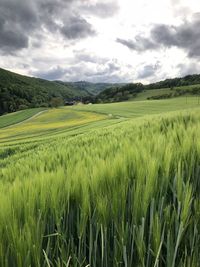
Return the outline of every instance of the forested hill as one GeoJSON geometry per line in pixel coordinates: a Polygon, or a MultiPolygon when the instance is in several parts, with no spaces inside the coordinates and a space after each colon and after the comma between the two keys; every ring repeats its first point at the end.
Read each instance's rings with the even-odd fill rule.
{"type": "Polygon", "coordinates": [[[124,84],[114,83],[93,83],[85,81],[69,82],[55,81],[58,83],[69,86],[75,89],[82,90],[88,92],[88,94],[93,95],[97,95],[103,91],[108,88],[114,88],[118,86],[122,86],[126,84],[122,83],[124,84]]]}
{"type": "Polygon", "coordinates": [[[147,92],[148,98],[146,99],[158,99],[169,98],[183,95],[188,94],[195,95],[200,94],[200,75],[189,75],[182,78],[167,79],[159,82],[146,85],[144,85],[141,83],[133,83],[127,84],[120,86],[113,86],[99,93],[98,96],[92,99],[94,103],[116,102],[125,101],[131,99],[135,99],[142,93],[147,92]],[[151,96],[152,89],[155,90],[151,96]],[[161,90],[163,89],[170,89],[168,90],[161,90]]]}
{"type": "Polygon", "coordinates": [[[89,94],[84,90],[77,88],[75,88],[69,85],[64,84],[60,84],[56,82],[53,82],[41,79],[24,76],[5,70],[0,68],[0,114],[11,112],[22,109],[34,107],[46,107],[52,104],[51,103],[52,99],[56,99],[58,101],[62,101],[67,98],[80,97],[86,96],[89,94]]]}

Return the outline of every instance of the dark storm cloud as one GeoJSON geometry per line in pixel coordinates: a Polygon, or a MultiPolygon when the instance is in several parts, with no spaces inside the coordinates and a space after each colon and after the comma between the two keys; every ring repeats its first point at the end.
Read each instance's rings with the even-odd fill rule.
{"type": "Polygon", "coordinates": [[[61,29],[61,33],[68,39],[79,39],[84,38],[88,36],[92,36],[96,34],[95,31],[90,23],[89,23],[84,19],[80,17],[74,16],[75,17],[71,17],[67,22],[61,29]]]}
{"type": "Polygon", "coordinates": [[[28,47],[28,38],[24,35],[22,31],[15,31],[15,29],[6,29],[6,22],[1,17],[0,19],[0,50],[1,48],[4,52],[9,53],[13,52],[16,50],[28,47]]]}
{"type": "Polygon", "coordinates": [[[200,17],[198,14],[198,20],[197,17],[191,22],[186,22],[178,27],[162,25],[158,25],[153,28],[151,32],[151,36],[154,41],[159,43],[165,47],[176,47],[184,49],[187,53],[189,57],[199,57],[200,55],[200,17]]]}
{"type": "Polygon", "coordinates": [[[186,51],[189,57],[200,57],[200,14],[195,14],[192,21],[186,21],[179,26],[159,25],[154,25],[152,29],[148,38],[140,36],[136,36],[135,40],[126,40],[118,38],[116,41],[128,47],[129,49],[141,52],[148,50],[154,50],[160,47],[160,48],[164,47],[168,48],[173,47],[177,47],[186,51]]]}
{"type": "Polygon", "coordinates": [[[39,47],[42,40],[42,38],[38,40],[35,36],[39,34],[45,35],[44,30],[54,35],[60,34],[66,40],[77,40],[95,35],[95,30],[92,25],[88,22],[84,16],[87,15],[104,17],[108,17],[114,14],[117,10],[117,6],[116,1],[94,4],[93,0],[84,1],[86,0],[37,0],[33,1],[15,0],[0,0],[0,53],[12,53],[23,48],[27,48],[31,40],[37,40],[38,46],[34,41],[34,47],[39,47]]]}
{"type": "Polygon", "coordinates": [[[23,26],[23,29],[28,30],[31,26],[31,28],[35,26],[35,24],[37,21],[37,12],[36,7],[33,1],[13,0],[0,0],[0,18],[6,21],[8,27],[12,25],[13,26],[23,26]]]}
{"type": "Polygon", "coordinates": [[[154,43],[159,43],[157,44],[164,45],[165,47],[169,47],[178,45],[177,41],[177,35],[178,33],[175,27],[164,25],[156,25],[151,31],[151,38],[154,43]]]}
{"type": "Polygon", "coordinates": [[[7,53],[12,53],[20,49],[28,47],[28,43],[29,39],[27,33],[30,32],[33,27],[35,27],[37,19],[34,13],[34,9],[32,6],[32,4],[22,3],[22,1],[0,0],[0,50],[7,53]]]}

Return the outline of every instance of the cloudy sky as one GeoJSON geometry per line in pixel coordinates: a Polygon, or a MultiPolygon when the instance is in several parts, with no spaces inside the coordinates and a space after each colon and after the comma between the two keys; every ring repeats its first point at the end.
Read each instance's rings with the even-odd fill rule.
{"type": "Polygon", "coordinates": [[[182,76],[194,73],[200,73],[200,2],[195,0],[92,0],[0,0],[0,67],[22,74],[44,78],[50,80],[59,80],[70,81],[85,80],[95,82],[142,82],[147,83],[171,77],[182,76]]]}

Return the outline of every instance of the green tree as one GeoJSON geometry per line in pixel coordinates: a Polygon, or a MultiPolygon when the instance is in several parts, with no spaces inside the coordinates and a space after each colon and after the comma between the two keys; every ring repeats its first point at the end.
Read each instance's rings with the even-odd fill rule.
{"type": "Polygon", "coordinates": [[[61,106],[65,105],[64,104],[64,102],[62,98],[60,97],[53,97],[50,102],[50,107],[56,107],[54,108],[61,106]]]}

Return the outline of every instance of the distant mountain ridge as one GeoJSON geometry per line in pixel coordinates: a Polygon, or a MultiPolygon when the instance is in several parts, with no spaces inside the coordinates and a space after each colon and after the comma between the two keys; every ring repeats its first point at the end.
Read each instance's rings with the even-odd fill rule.
{"type": "Polygon", "coordinates": [[[84,81],[71,82],[55,81],[60,84],[69,86],[75,89],[76,90],[81,90],[85,91],[90,95],[96,95],[103,91],[107,88],[109,87],[110,88],[118,86],[121,86],[125,84],[124,82],[123,84],[117,83],[95,83],[84,81]]]}

